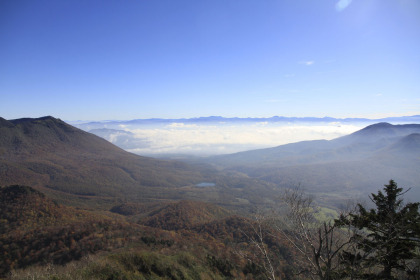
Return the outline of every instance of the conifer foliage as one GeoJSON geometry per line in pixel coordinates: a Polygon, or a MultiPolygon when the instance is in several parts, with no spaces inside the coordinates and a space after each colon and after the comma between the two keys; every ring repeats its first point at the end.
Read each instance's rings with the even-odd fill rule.
{"type": "Polygon", "coordinates": [[[352,242],[354,246],[349,248],[341,254],[346,265],[343,274],[352,279],[396,279],[407,278],[418,273],[418,256],[416,256],[416,248],[418,248],[420,240],[420,224],[419,203],[410,203],[404,204],[401,197],[405,192],[391,179],[389,184],[385,185],[384,189],[376,194],[372,194],[370,198],[376,207],[369,210],[359,204],[356,212],[346,217],[342,216],[338,222],[343,226],[348,226],[354,230],[354,234],[352,242]]]}

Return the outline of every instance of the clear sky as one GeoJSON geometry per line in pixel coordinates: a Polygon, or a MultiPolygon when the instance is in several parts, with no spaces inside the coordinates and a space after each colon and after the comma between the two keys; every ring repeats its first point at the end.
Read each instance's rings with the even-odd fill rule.
{"type": "Polygon", "coordinates": [[[228,117],[312,116],[317,117],[382,117],[420,114],[420,0],[414,0],[147,0],[101,1],[87,0],[55,1],[30,0],[0,0],[0,116],[7,119],[51,115],[66,120],[92,120],[150,118],[176,118],[218,115],[228,117]]]}

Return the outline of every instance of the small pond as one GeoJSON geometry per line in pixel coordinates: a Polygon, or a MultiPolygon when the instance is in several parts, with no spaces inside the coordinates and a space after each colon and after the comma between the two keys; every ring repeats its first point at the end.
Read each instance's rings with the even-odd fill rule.
{"type": "Polygon", "coordinates": [[[217,185],[215,183],[207,182],[201,182],[201,183],[194,185],[197,187],[213,187],[217,185]]]}

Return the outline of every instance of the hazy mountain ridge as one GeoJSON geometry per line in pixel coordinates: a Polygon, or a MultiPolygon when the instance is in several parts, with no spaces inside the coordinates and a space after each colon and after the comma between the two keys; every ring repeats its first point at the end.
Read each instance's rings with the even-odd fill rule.
{"type": "Polygon", "coordinates": [[[411,196],[420,199],[420,148],[420,124],[396,125],[385,123],[378,123],[367,127],[352,134],[328,141],[324,140],[298,142],[267,149],[256,150],[221,156],[211,157],[205,160],[227,170],[243,172],[251,177],[265,180],[285,187],[301,184],[310,191],[327,196],[334,197],[338,195],[342,196],[346,193],[356,196],[361,194],[365,195],[375,191],[384,182],[390,178],[394,179],[404,186],[412,187],[411,196]]]}
{"type": "Polygon", "coordinates": [[[313,117],[292,117],[276,116],[264,118],[250,117],[245,118],[237,117],[229,117],[215,116],[191,118],[180,118],[178,119],[174,118],[170,119],[158,118],[145,119],[123,120],[90,121],[77,121],[78,125],[90,125],[94,126],[96,124],[128,124],[126,125],[140,124],[175,123],[213,123],[236,122],[292,122],[290,123],[299,122],[325,122],[329,123],[334,122],[341,122],[345,123],[350,122],[368,122],[372,123],[385,122],[390,122],[411,123],[420,122],[420,115],[416,115],[412,116],[393,117],[373,119],[365,118],[353,118],[313,117]]]}
{"type": "Polygon", "coordinates": [[[389,149],[393,151],[401,151],[409,154],[412,156],[417,156],[420,150],[420,133],[412,133],[402,138],[395,143],[390,146],[389,149]]]}
{"type": "Polygon", "coordinates": [[[398,141],[410,134],[420,133],[420,124],[400,125],[393,125],[386,123],[378,123],[367,127],[352,134],[331,140],[321,140],[305,141],[283,145],[277,147],[241,152],[233,154],[216,156],[208,158],[209,161],[219,165],[231,166],[236,164],[241,165],[267,164],[292,165],[303,163],[307,164],[314,163],[324,163],[329,161],[352,160],[360,160],[372,156],[377,152],[398,141]]]}

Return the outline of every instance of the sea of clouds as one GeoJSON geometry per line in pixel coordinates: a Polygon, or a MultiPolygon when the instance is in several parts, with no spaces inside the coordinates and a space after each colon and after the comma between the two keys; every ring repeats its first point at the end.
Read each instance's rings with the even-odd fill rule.
{"type": "Polygon", "coordinates": [[[308,140],[331,139],[350,134],[362,128],[367,125],[358,123],[352,124],[348,123],[344,124],[335,122],[329,123],[276,123],[264,122],[242,123],[229,122],[213,123],[194,123],[172,122],[173,123],[151,124],[103,123],[80,125],[78,127],[102,137],[127,151],[141,155],[152,155],[179,154],[203,156],[232,153],[255,149],[279,146],[284,144],[308,140]]]}

